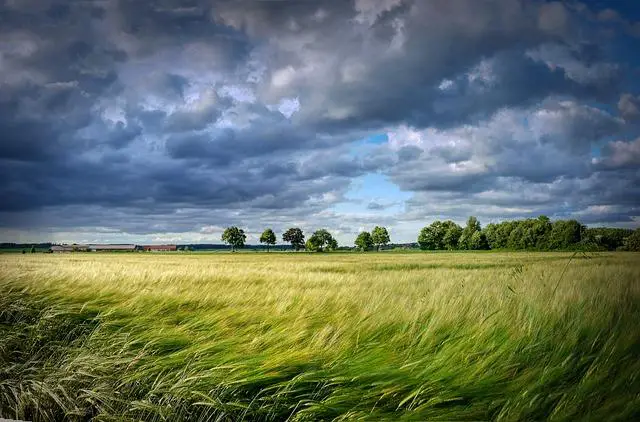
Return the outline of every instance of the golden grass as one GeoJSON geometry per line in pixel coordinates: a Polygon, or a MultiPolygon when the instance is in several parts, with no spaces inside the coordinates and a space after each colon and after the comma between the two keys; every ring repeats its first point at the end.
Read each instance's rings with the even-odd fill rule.
{"type": "Polygon", "coordinates": [[[337,254],[273,253],[134,254],[0,255],[0,289],[5,293],[0,301],[0,363],[11,368],[0,375],[0,416],[53,420],[63,416],[73,419],[213,420],[217,418],[233,420],[329,419],[506,420],[558,419],[627,420],[640,415],[640,327],[640,255],[629,253],[573,254],[559,253],[402,253],[337,254]]]}

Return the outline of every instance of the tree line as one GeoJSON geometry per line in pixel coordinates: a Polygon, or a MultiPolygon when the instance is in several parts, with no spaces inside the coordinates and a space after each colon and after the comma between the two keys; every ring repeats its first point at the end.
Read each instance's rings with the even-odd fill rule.
{"type": "MultiPolygon", "coordinates": [[[[557,220],[552,222],[547,216],[489,224],[483,228],[476,217],[470,216],[464,228],[451,220],[442,221],[437,220],[420,230],[417,241],[418,247],[423,250],[536,250],[540,251],[563,250],[619,250],[640,251],[640,229],[602,228],[588,228],[576,220],[557,220]]],[[[338,249],[338,243],[327,229],[318,229],[307,240],[301,228],[291,227],[282,234],[282,241],[290,244],[295,251],[304,250],[316,252],[330,251],[338,249]]],[[[359,233],[354,241],[356,249],[362,251],[379,250],[390,243],[390,236],[386,227],[377,226],[370,232],[364,231],[359,233]]],[[[245,246],[246,235],[243,229],[233,226],[226,228],[222,235],[222,240],[232,247],[232,251],[245,246]]],[[[277,244],[276,233],[270,228],[266,228],[260,237],[259,242],[269,247],[277,244]]]]}
{"type": "MultiPolygon", "coordinates": [[[[282,241],[290,244],[295,251],[304,250],[315,252],[331,251],[338,249],[338,242],[327,229],[322,229],[316,230],[305,242],[305,235],[301,228],[293,227],[285,231],[282,235],[282,241]]],[[[365,251],[374,248],[379,249],[390,242],[390,237],[388,231],[385,227],[376,226],[371,233],[365,232],[366,236],[364,239],[361,233],[356,241],[365,251]]],[[[244,246],[246,242],[246,235],[243,229],[236,226],[232,226],[225,229],[222,235],[222,241],[230,245],[233,251],[244,246]]],[[[259,238],[260,243],[265,244],[268,251],[270,246],[275,246],[277,239],[275,232],[270,228],[266,228],[259,238]]]]}
{"type": "Polygon", "coordinates": [[[635,230],[616,228],[588,228],[576,220],[557,220],[552,222],[547,216],[489,224],[482,228],[477,218],[472,216],[468,220],[464,228],[452,221],[435,221],[421,230],[417,241],[422,250],[537,250],[541,251],[562,250],[640,250],[640,229],[635,230]]]}

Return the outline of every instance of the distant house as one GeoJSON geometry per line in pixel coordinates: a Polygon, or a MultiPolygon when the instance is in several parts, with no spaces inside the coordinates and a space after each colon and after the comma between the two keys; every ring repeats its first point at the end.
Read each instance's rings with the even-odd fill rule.
{"type": "Polygon", "coordinates": [[[99,252],[114,252],[118,251],[120,252],[131,251],[131,252],[136,250],[136,246],[132,244],[93,244],[89,246],[89,250],[99,252]]]}
{"type": "Polygon", "coordinates": [[[145,251],[176,251],[177,249],[177,245],[143,245],[142,248],[145,251]]]}
{"type": "Polygon", "coordinates": [[[66,244],[62,244],[64,245],[52,245],[50,249],[52,253],[53,252],[55,253],[74,252],[84,252],[89,251],[89,245],[75,244],[70,245],[66,244]]]}

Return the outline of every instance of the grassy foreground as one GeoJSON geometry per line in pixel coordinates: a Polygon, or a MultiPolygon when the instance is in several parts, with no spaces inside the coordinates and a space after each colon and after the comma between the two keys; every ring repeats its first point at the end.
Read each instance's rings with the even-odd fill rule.
{"type": "Polygon", "coordinates": [[[0,255],[0,417],[36,420],[388,420],[621,420],[640,420],[640,254],[616,253],[585,256],[558,253],[374,254],[144,254],[0,255]]]}

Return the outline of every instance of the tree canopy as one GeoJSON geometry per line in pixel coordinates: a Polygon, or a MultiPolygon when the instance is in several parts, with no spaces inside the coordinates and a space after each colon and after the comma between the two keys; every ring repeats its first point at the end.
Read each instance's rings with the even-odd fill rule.
{"type": "Polygon", "coordinates": [[[364,232],[359,233],[355,241],[355,244],[357,248],[363,251],[365,251],[369,250],[373,247],[373,243],[371,235],[369,232],[364,231],[364,232]]]}
{"type": "Polygon", "coordinates": [[[457,248],[459,239],[462,232],[462,228],[452,221],[448,220],[443,222],[436,220],[429,226],[423,228],[418,237],[418,242],[421,249],[428,250],[452,250],[457,248]]]}
{"type": "Polygon", "coordinates": [[[322,252],[328,250],[335,250],[338,246],[337,242],[329,232],[325,229],[320,229],[313,233],[311,237],[307,240],[306,245],[306,249],[310,251],[317,252],[322,252]]]}
{"type": "Polygon", "coordinates": [[[289,229],[283,234],[282,238],[284,242],[289,242],[296,251],[304,248],[305,244],[305,238],[302,229],[295,227],[289,229]]]}
{"type": "Polygon", "coordinates": [[[640,251],[640,228],[638,228],[630,235],[625,239],[624,246],[626,250],[633,251],[640,251]]]}
{"type": "Polygon", "coordinates": [[[471,243],[474,233],[481,230],[481,226],[478,220],[475,216],[471,216],[468,220],[465,228],[464,228],[458,241],[458,249],[471,249],[472,244],[471,243]]]}
{"type": "MultiPolygon", "coordinates": [[[[558,220],[552,221],[545,215],[537,217],[489,224],[483,228],[477,218],[473,216],[469,217],[464,228],[450,220],[441,221],[437,220],[420,230],[417,241],[420,248],[424,250],[504,250],[640,250],[640,230],[601,227],[595,228],[587,228],[576,220],[558,220]]],[[[338,243],[327,229],[316,230],[306,242],[303,231],[296,227],[291,227],[283,233],[282,240],[290,243],[295,250],[305,249],[318,252],[338,249],[338,243]]],[[[377,226],[370,232],[364,231],[359,233],[354,242],[357,249],[363,251],[380,248],[390,243],[390,237],[386,227],[377,226]]],[[[246,235],[242,229],[234,226],[226,228],[221,239],[230,245],[233,251],[245,245],[246,235]]],[[[272,228],[266,228],[258,239],[268,247],[276,244],[277,238],[272,228]]]]}
{"type": "Polygon", "coordinates": [[[372,241],[378,251],[382,245],[387,245],[390,241],[390,237],[386,228],[379,226],[375,226],[371,233],[372,241]]]}
{"type": "Polygon", "coordinates": [[[529,250],[568,250],[577,249],[600,250],[631,250],[629,245],[633,243],[632,230],[617,228],[587,228],[575,220],[557,220],[552,222],[547,216],[543,215],[539,217],[488,224],[484,229],[476,217],[470,217],[464,230],[452,221],[435,221],[428,226],[422,228],[418,236],[418,243],[421,249],[430,250],[449,249],[468,249],[473,250],[492,249],[529,250]]]}
{"type": "Polygon", "coordinates": [[[489,246],[487,241],[486,236],[483,232],[479,231],[475,231],[471,237],[469,244],[469,249],[474,250],[488,250],[489,246]]]}
{"type": "Polygon", "coordinates": [[[631,229],[615,228],[600,227],[596,228],[586,228],[583,233],[583,240],[588,243],[594,245],[597,249],[604,250],[608,250],[627,249],[625,245],[625,241],[628,241],[629,237],[633,235],[633,230],[631,229]]]}
{"type": "Polygon", "coordinates": [[[261,244],[262,243],[267,245],[267,252],[269,249],[268,247],[276,244],[276,236],[272,229],[267,227],[261,235],[259,240],[261,244]]]}
{"type": "Polygon", "coordinates": [[[246,240],[246,236],[243,230],[235,226],[225,228],[225,230],[222,235],[222,241],[232,246],[232,251],[234,251],[238,248],[243,248],[246,240]]]}
{"type": "Polygon", "coordinates": [[[442,240],[442,245],[445,249],[450,250],[454,250],[458,248],[458,242],[463,230],[462,227],[452,221],[448,220],[443,223],[447,229],[442,240]]]}

